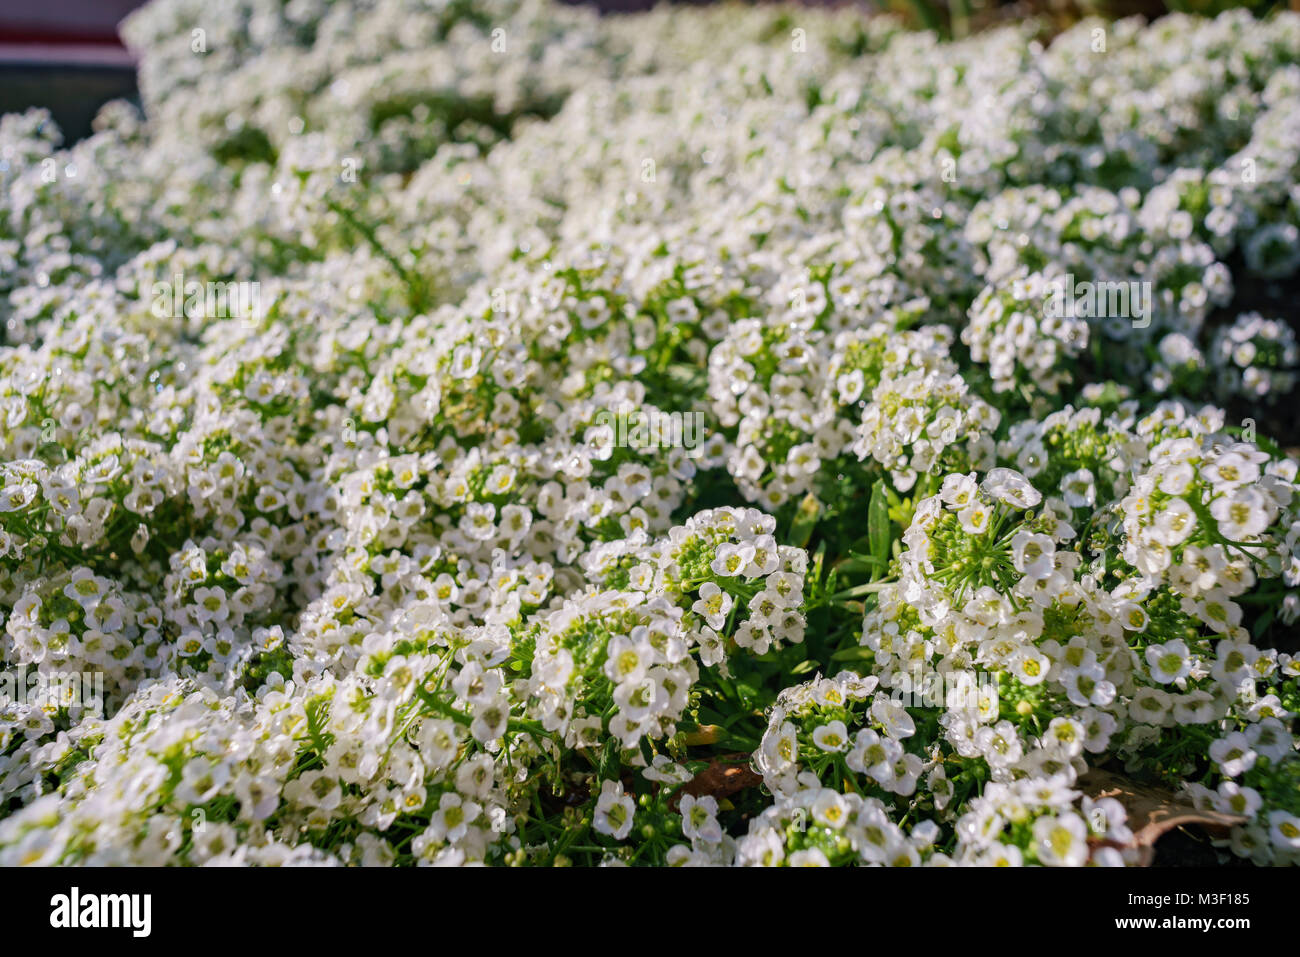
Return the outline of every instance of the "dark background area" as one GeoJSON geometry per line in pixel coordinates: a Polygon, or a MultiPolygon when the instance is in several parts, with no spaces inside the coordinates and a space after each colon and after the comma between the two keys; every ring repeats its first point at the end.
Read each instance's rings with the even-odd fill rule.
{"type": "Polygon", "coordinates": [[[100,105],[115,98],[135,96],[136,86],[134,64],[117,37],[117,24],[131,10],[143,4],[141,0],[0,0],[0,115],[42,105],[50,109],[68,141],[87,136],[100,105]]]}

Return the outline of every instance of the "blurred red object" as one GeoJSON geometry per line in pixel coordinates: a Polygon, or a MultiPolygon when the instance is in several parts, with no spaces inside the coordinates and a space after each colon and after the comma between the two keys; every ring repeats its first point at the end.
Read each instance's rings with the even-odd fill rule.
{"type": "Polygon", "coordinates": [[[21,111],[37,105],[49,109],[67,144],[90,134],[94,115],[103,103],[116,98],[135,98],[135,63],[117,35],[118,23],[145,0],[0,0],[0,114],[21,111]]]}
{"type": "Polygon", "coordinates": [[[0,0],[0,44],[50,46],[95,44],[121,47],[117,32],[118,23],[130,12],[143,4],[144,0],[29,0],[0,0]]]}

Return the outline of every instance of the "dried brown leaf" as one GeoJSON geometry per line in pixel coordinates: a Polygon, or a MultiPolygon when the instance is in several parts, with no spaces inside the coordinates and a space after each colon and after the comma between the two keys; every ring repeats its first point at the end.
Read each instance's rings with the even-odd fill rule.
{"type": "Polygon", "coordinates": [[[681,789],[681,793],[697,797],[712,796],[720,801],[739,791],[761,784],[763,778],[750,767],[750,755],[746,753],[733,753],[710,758],[709,766],[701,771],[681,789]]]}
{"type": "Polygon", "coordinates": [[[1186,825],[1193,825],[1221,834],[1236,824],[1246,823],[1247,819],[1239,815],[1200,809],[1180,799],[1166,789],[1139,784],[1117,774],[1094,769],[1079,779],[1079,788],[1092,798],[1115,798],[1125,807],[1128,816],[1127,823],[1133,833],[1133,840],[1124,846],[1113,841],[1093,840],[1093,845],[1140,849],[1139,861],[1144,866],[1149,866],[1155,857],[1154,844],[1168,831],[1186,825]]]}

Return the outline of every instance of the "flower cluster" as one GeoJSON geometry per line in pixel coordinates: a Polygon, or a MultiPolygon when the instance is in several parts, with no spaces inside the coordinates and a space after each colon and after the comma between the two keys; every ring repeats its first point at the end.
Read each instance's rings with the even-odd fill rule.
{"type": "Polygon", "coordinates": [[[1212,342],[1209,360],[1216,373],[1218,389],[1225,396],[1242,395],[1267,402],[1275,401],[1293,391],[1300,368],[1300,351],[1295,332],[1286,322],[1276,319],[1265,319],[1257,313],[1244,313],[1229,325],[1217,329],[1212,342]]]}
{"type": "Polygon", "coordinates": [[[66,146],[43,110],[0,118],[0,864],[687,865],[1132,864],[1143,858],[1123,805],[1099,796],[1093,771],[1126,776],[1234,820],[1217,847],[1261,864],[1300,862],[1300,647],[1300,500],[1294,429],[1273,414],[1297,383],[1297,337],[1281,294],[1300,268],[1300,14],[1081,23],[1044,45],[1022,24],[951,43],[848,8],[683,8],[607,18],[547,0],[350,0],[328,4],[236,0],[216,18],[201,0],[153,0],[124,27],[140,63],[143,108],[109,103],[87,139],[66,146]],[[19,681],[88,675],[104,693],[87,701],[30,695],[19,681]]]}

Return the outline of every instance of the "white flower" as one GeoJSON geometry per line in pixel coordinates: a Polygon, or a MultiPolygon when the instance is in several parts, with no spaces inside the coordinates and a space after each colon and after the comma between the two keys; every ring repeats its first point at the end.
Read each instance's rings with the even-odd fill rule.
{"type": "Polygon", "coordinates": [[[847,750],[849,746],[849,734],[843,721],[835,720],[823,725],[819,725],[813,732],[812,737],[814,744],[823,751],[834,752],[842,752],[847,750]]]}
{"type": "Polygon", "coordinates": [[[711,581],[703,583],[699,590],[699,598],[692,604],[692,610],[703,618],[708,626],[716,630],[723,628],[728,613],[731,609],[733,602],[732,597],[720,589],[718,585],[711,581]]]}
{"type": "Polygon", "coordinates": [[[1268,527],[1270,514],[1263,495],[1256,487],[1241,487],[1214,500],[1210,506],[1210,512],[1218,524],[1219,532],[1232,541],[1247,541],[1258,535],[1268,527]]]}
{"type": "Polygon", "coordinates": [[[1254,766],[1257,756],[1256,752],[1251,749],[1249,740],[1241,732],[1232,732],[1210,744],[1209,756],[1220,768],[1224,774],[1231,778],[1237,777],[1254,766]]]}
{"type": "Polygon", "coordinates": [[[1041,502],[1043,496],[1018,472],[1005,468],[996,468],[989,471],[981,485],[982,489],[994,499],[1021,509],[1032,508],[1041,502]]]}
{"type": "Polygon", "coordinates": [[[1082,866],[1088,859],[1087,825],[1077,814],[1066,812],[1059,815],[1050,815],[1037,819],[1033,825],[1034,849],[1042,863],[1051,866],[1082,866]]]}
{"type": "Polygon", "coordinates": [[[1145,650],[1144,655],[1149,667],[1152,679],[1162,684],[1170,684],[1183,678],[1190,672],[1192,665],[1192,658],[1185,642],[1177,639],[1166,643],[1149,645],[1145,650]]]}
{"type": "Polygon", "coordinates": [[[1268,813],[1269,836],[1275,846],[1292,852],[1300,850],[1300,817],[1282,810],[1275,810],[1268,813]]]}
{"type": "Polygon", "coordinates": [[[1074,509],[1085,508],[1091,508],[1096,502],[1096,490],[1095,479],[1092,471],[1086,468],[1081,468],[1063,475],[1060,484],[1060,489],[1067,506],[1074,509]]]}
{"type": "Polygon", "coordinates": [[[697,840],[707,844],[716,844],[722,840],[722,829],[716,818],[718,811],[718,805],[715,797],[707,796],[699,798],[687,794],[682,797],[680,808],[682,819],[682,831],[684,836],[693,841],[697,840]]]}
{"type": "Polygon", "coordinates": [[[1055,544],[1047,535],[1020,530],[1012,539],[1011,544],[1014,567],[1027,578],[1036,580],[1045,578],[1054,571],[1055,544]]]}
{"type": "Polygon", "coordinates": [[[612,837],[617,840],[624,840],[631,831],[634,821],[635,804],[631,796],[626,795],[620,782],[605,780],[602,784],[594,815],[593,826],[597,832],[612,837]]]}

